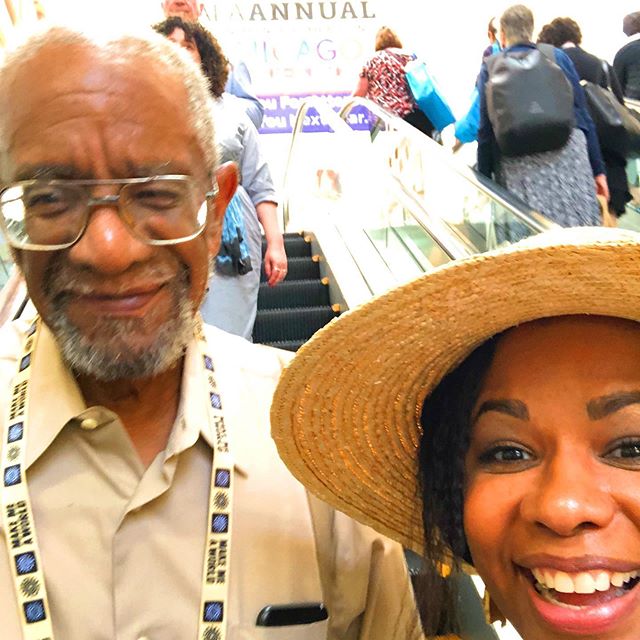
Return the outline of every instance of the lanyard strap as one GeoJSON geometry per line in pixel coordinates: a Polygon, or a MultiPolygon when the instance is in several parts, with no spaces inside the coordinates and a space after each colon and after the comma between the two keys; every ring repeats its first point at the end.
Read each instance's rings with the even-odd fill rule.
{"type": "Polygon", "coordinates": [[[50,610],[45,585],[40,552],[37,540],[32,510],[28,492],[25,463],[26,452],[27,419],[29,404],[29,387],[33,356],[38,336],[38,321],[36,320],[27,333],[16,374],[13,383],[3,437],[2,474],[2,515],[8,554],[23,632],[23,640],[53,640],[50,610]]]}
{"type": "MultiPolygon", "coordinates": [[[[3,437],[2,474],[0,487],[2,515],[7,548],[24,640],[54,640],[50,610],[28,489],[25,464],[30,377],[39,330],[40,319],[36,320],[27,332],[16,376],[14,377],[3,437]]],[[[213,454],[207,526],[207,536],[203,566],[198,640],[226,640],[227,632],[232,500],[233,461],[230,454],[220,396],[214,374],[213,361],[207,353],[207,344],[199,318],[195,330],[207,386],[210,425],[214,428],[216,445],[213,454]]]]}
{"type": "Polygon", "coordinates": [[[208,404],[210,419],[209,423],[214,429],[216,446],[214,450],[210,488],[206,543],[203,567],[199,631],[197,640],[225,640],[227,633],[230,553],[231,529],[233,462],[229,450],[228,441],[219,391],[215,380],[213,362],[207,351],[207,345],[201,324],[199,320],[196,326],[196,337],[200,346],[200,353],[208,385],[208,404]]]}

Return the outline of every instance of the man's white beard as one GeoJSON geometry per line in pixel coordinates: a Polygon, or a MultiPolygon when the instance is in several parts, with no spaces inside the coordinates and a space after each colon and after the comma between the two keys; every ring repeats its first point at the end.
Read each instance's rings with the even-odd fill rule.
{"type": "Polygon", "coordinates": [[[195,314],[189,295],[188,271],[184,269],[169,283],[173,300],[172,308],[174,313],[159,329],[152,344],[140,349],[135,349],[126,337],[138,335],[143,328],[144,319],[132,318],[102,318],[96,323],[95,334],[99,338],[88,340],[66,316],[64,301],[54,300],[52,305],[53,311],[47,319],[47,323],[55,338],[64,361],[75,373],[103,381],[149,378],[170,369],[183,355],[187,345],[194,335],[195,314]]]}

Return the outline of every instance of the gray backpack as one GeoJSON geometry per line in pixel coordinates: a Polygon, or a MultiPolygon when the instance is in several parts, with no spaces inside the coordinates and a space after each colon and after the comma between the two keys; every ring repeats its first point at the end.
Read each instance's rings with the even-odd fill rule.
{"type": "Polygon", "coordinates": [[[486,60],[489,76],[485,87],[488,115],[501,153],[506,156],[519,156],[559,149],[567,143],[575,124],[573,87],[563,71],[555,62],[554,47],[542,44],[536,49],[507,53],[498,52],[486,60]]]}

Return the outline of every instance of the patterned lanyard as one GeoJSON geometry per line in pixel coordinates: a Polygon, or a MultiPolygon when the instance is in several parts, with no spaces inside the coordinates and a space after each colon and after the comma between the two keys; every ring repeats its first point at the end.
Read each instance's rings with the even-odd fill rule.
{"type": "MultiPolygon", "coordinates": [[[[27,418],[29,406],[29,385],[33,359],[39,331],[39,318],[27,332],[23,350],[14,380],[3,439],[1,505],[8,553],[23,632],[23,640],[54,640],[50,610],[27,484],[25,461],[26,455],[27,418]]],[[[225,640],[227,635],[229,567],[231,534],[233,461],[230,454],[220,396],[214,375],[213,361],[207,353],[207,344],[199,318],[195,332],[204,371],[208,385],[208,402],[210,422],[215,432],[215,445],[213,458],[207,526],[207,536],[203,567],[198,640],[225,640]]]]}

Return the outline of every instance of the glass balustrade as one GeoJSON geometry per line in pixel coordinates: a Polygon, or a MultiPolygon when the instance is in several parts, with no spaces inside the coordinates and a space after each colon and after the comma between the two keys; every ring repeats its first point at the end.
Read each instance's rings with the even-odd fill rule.
{"type": "Polygon", "coordinates": [[[550,228],[554,225],[463,165],[446,150],[402,121],[390,116],[367,101],[353,98],[339,114],[312,100],[302,106],[292,140],[285,182],[286,201],[284,211],[286,229],[314,231],[318,226],[330,224],[335,228],[370,283],[371,293],[379,293],[396,284],[407,281],[450,260],[493,249],[550,228]],[[308,113],[321,119],[325,133],[310,132],[303,126],[308,113]],[[376,278],[367,278],[369,271],[379,274],[376,278]],[[379,277],[384,268],[388,277],[379,277]]]}

